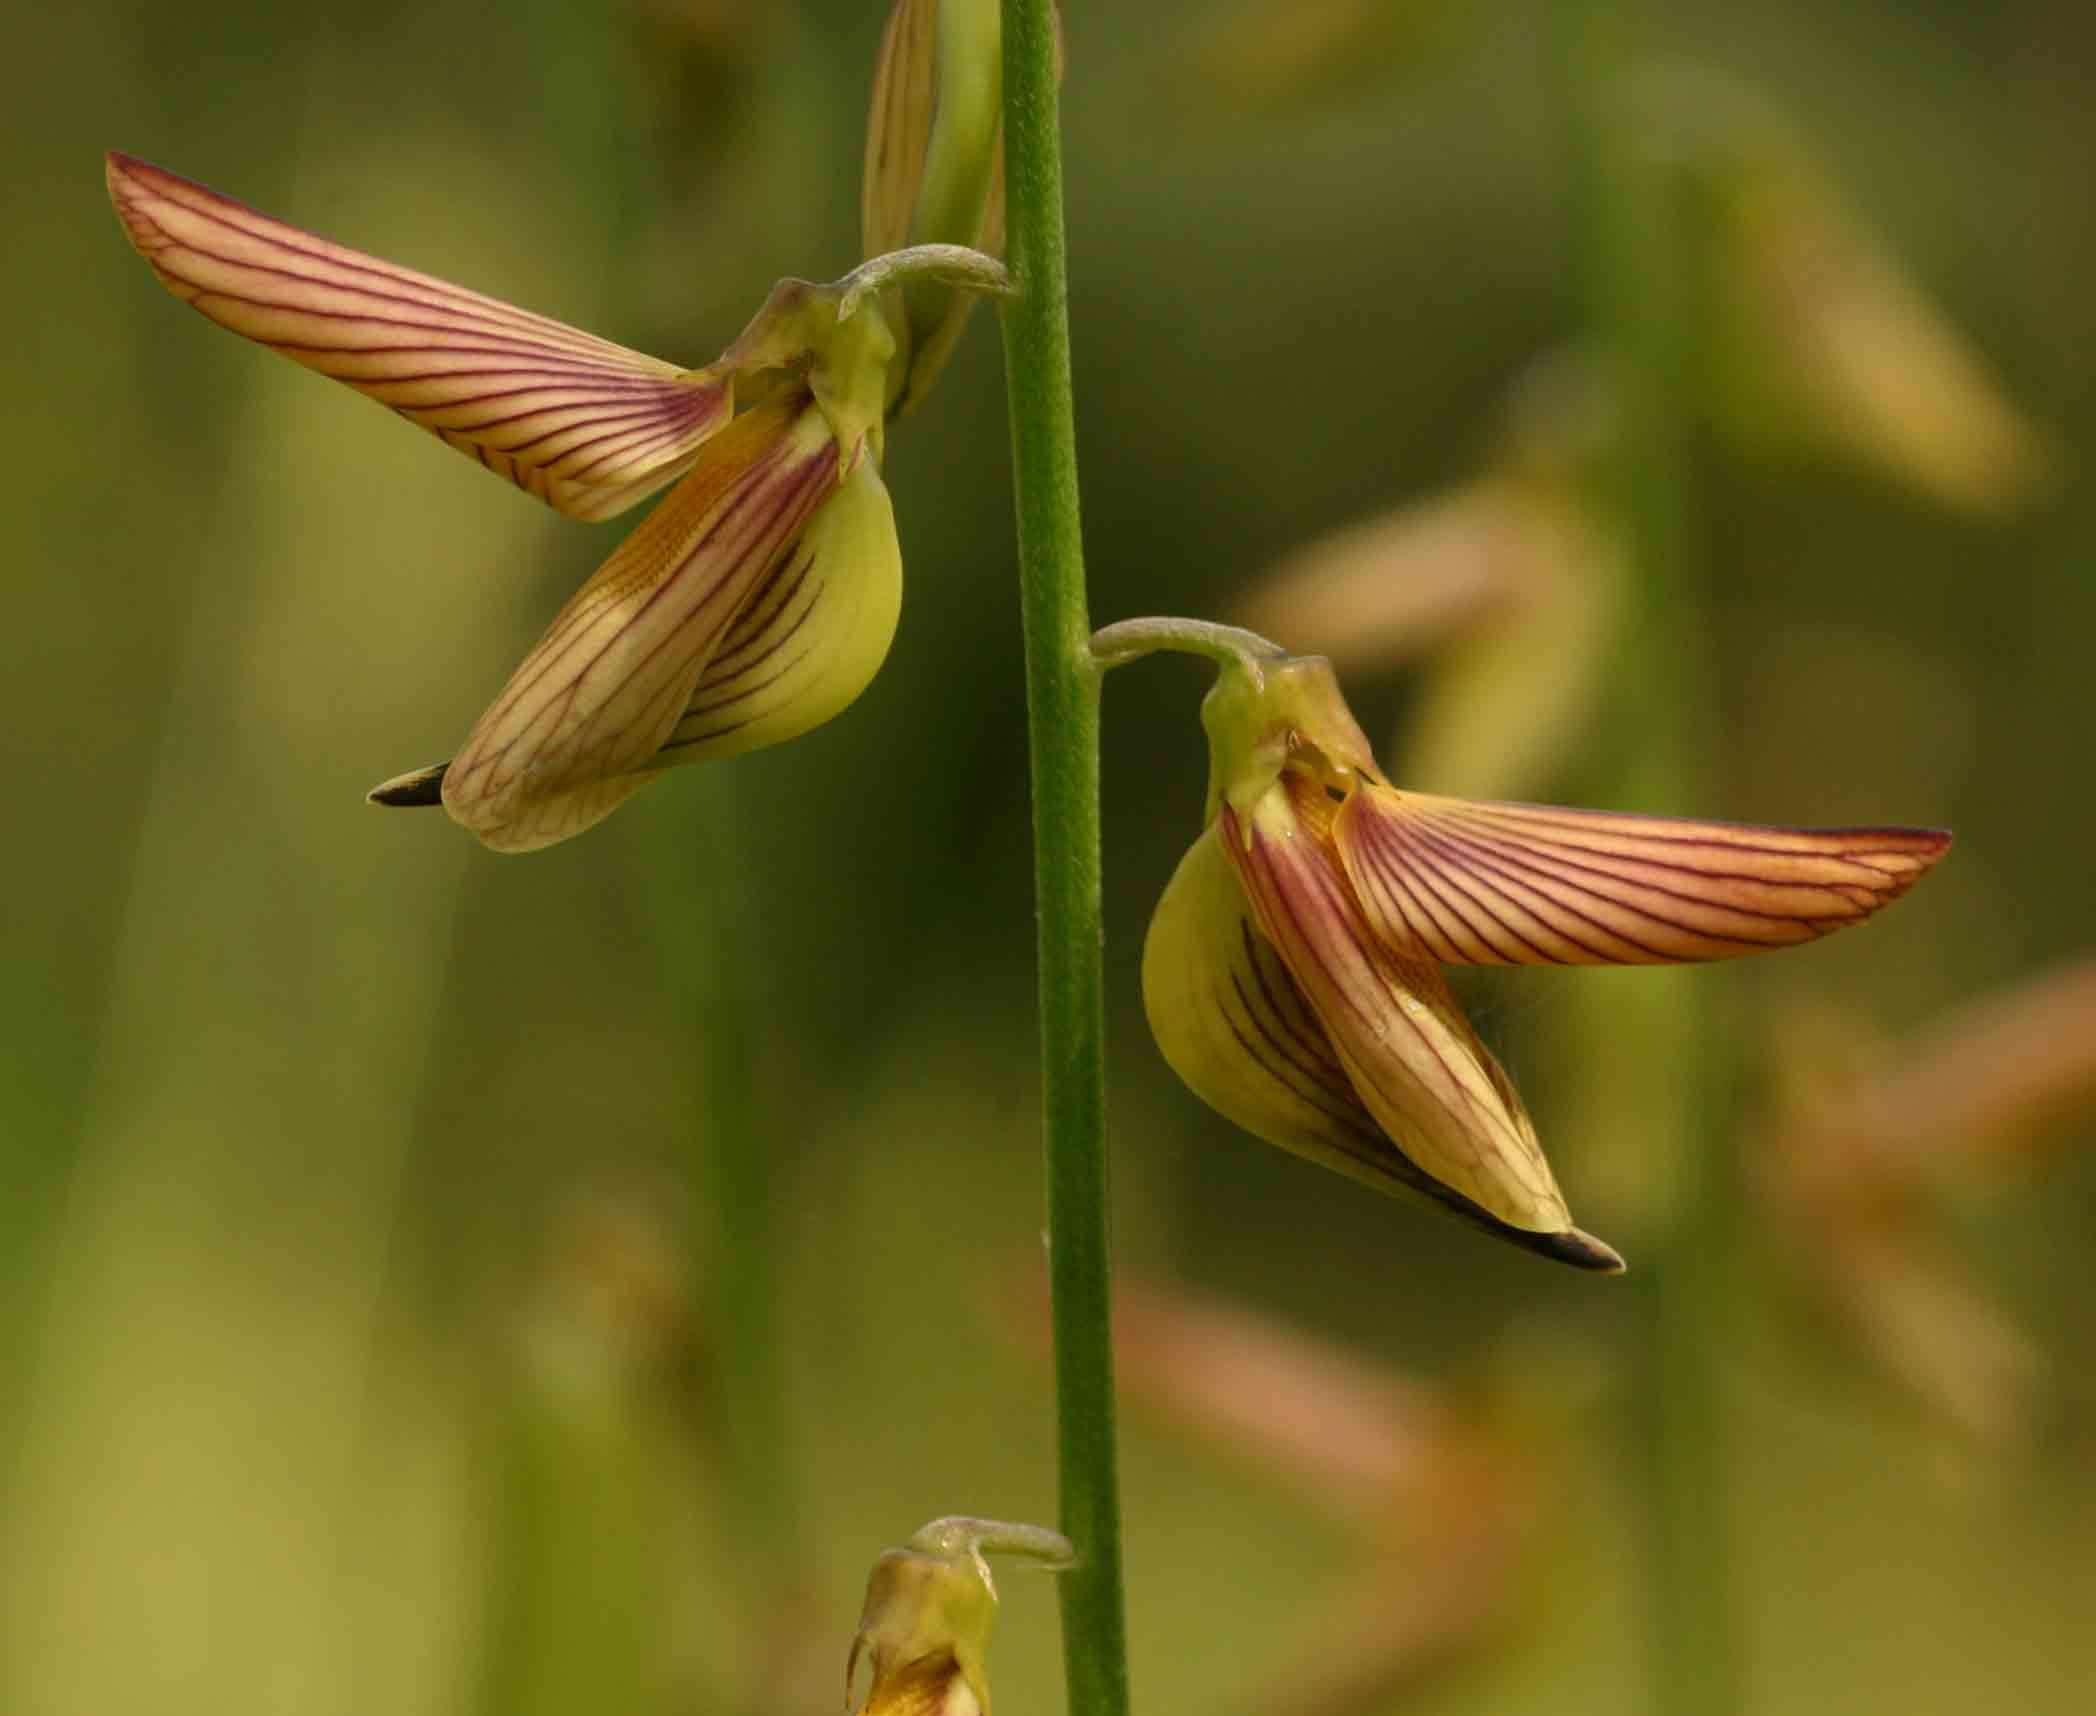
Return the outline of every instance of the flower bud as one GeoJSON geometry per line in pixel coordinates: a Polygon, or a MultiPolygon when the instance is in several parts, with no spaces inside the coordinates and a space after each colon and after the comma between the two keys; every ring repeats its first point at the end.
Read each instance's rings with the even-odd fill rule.
{"type": "Polygon", "coordinates": [[[847,1663],[847,1695],[863,1656],[870,1668],[871,1683],[861,1716],[987,1716],[989,1705],[985,1660],[998,1597],[984,1556],[989,1553],[1019,1554],[1055,1570],[1070,1565],[1074,1556],[1068,1540],[1043,1528],[956,1516],[927,1523],[905,1546],[884,1551],[873,1565],[859,1627],[847,1663]]]}
{"type": "MultiPolygon", "coordinates": [[[[862,190],[862,235],[868,258],[923,243],[960,245],[996,255],[1003,243],[1004,203],[1001,135],[1001,24],[998,0],[897,0],[882,40],[871,101],[862,190]]],[[[901,415],[923,395],[951,355],[973,306],[974,294],[937,281],[920,281],[892,290],[889,314],[902,351],[891,373],[891,415],[901,415]]]]}

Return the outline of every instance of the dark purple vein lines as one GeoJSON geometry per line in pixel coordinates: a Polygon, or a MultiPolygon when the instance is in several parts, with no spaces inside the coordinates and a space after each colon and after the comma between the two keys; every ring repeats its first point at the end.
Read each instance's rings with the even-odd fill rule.
{"type": "Polygon", "coordinates": [[[317,238],[141,161],[113,155],[107,165],[112,198],[130,238],[169,290],[211,320],[374,399],[562,512],[588,520],[607,518],[681,475],[733,412],[732,388],[719,376],[686,370],[489,297],[317,238]]]}

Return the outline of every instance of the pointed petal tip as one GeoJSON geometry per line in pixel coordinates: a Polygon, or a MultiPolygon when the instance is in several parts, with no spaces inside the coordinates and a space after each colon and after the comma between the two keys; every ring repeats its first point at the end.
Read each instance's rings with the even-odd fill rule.
{"type": "Polygon", "coordinates": [[[1540,1254],[1583,1270],[1608,1275],[1619,1275],[1626,1272],[1627,1266],[1621,1255],[1604,1242],[1576,1228],[1569,1228],[1560,1232],[1528,1236],[1528,1243],[1540,1254]]]}
{"type": "Polygon", "coordinates": [[[105,178],[112,182],[122,179],[148,179],[157,178],[170,179],[179,177],[143,158],[123,150],[111,149],[104,152],[105,178]]]}
{"type": "Polygon", "coordinates": [[[105,184],[120,213],[125,213],[125,193],[148,194],[171,187],[185,187],[215,198],[218,194],[165,168],[125,151],[112,149],[104,153],[105,184]]]}
{"type": "Polygon", "coordinates": [[[496,851],[529,851],[564,840],[595,824],[677,759],[660,755],[737,618],[760,593],[837,486],[837,444],[820,409],[805,392],[795,391],[745,412],[723,431],[708,458],[634,531],[560,612],[448,764],[441,797],[451,817],[496,851]]]}
{"type": "Polygon", "coordinates": [[[1947,854],[1955,841],[1953,831],[1941,828],[1900,826],[1877,826],[1827,832],[1831,841],[1846,837],[1851,843],[1854,858],[1879,870],[1884,878],[1878,898],[1863,915],[1899,897],[1947,854]]]}
{"type": "Polygon", "coordinates": [[[1772,832],[1821,837],[1829,842],[1846,840],[1863,850],[1888,849],[1929,861],[1941,856],[1954,843],[1954,832],[1945,828],[1899,825],[1866,825],[1817,829],[1803,828],[1773,828],[1772,832]]]}
{"type": "Polygon", "coordinates": [[[106,192],[129,241],[143,254],[145,245],[154,235],[154,226],[138,206],[138,194],[160,170],[139,158],[119,150],[108,150],[104,158],[104,179],[106,192]]]}
{"type": "Polygon", "coordinates": [[[449,764],[449,760],[394,777],[377,785],[367,793],[367,802],[386,807],[422,807],[440,804],[442,783],[449,764]]]}

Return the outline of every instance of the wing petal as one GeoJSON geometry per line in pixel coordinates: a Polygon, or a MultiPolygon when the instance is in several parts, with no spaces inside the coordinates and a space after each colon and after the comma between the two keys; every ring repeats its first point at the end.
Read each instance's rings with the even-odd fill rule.
{"type": "Polygon", "coordinates": [[[1403,1163],[1353,1089],[1324,1031],[1277,953],[1259,932],[1212,824],[1182,860],[1153,916],[1144,945],[1142,983],[1146,1013],[1164,1059],[1198,1097],[1239,1126],[1270,1143],[1364,1179],[1388,1178],[1403,1163]]]}
{"type": "Polygon", "coordinates": [[[1899,896],[1949,849],[1950,835],[1936,830],[1892,828],[1805,830],[1441,798],[1369,784],[1352,793],[1335,818],[1334,839],[1367,919],[1384,945],[1447,964],[1651,964],[1719,959],[1801,943],[1861,921],[1899,896]]]}
{"type": "Polygon", "coordinates": [[[734,408],[730,381],[706,371],[687,371],[494,299],[320,239],[144,161],[112,152],[106,164],[110,195],[128,236],[169,291],[212,320],[366,394],[571,517],[608,518],[670,482],[693,465],[701,444],[727,421],[734,408]]]}
{"type": "MultiPolygon", "coordinates": [[[[562,610],[442,774],[442,800],[451,815],[496,850],[527,850],[569,837],[599,820],[648,778],[655,758],[728,630],[837,482],[837,448],[822,413],[810,403],[790,400],[749,410],[720,435],[705,461],[632,534],[562,610]]],[[[387,786],[408,791],[417,776],[387,786]]]]}
{"type": "Polygon", "coordinates": [[[1455,1205],[1481,1211],[1495,1231],[1568,1262],[1606,1271],[1622,1268],[1613,1251],[1574,1228],[1516,1089],[1464,1017],[1437,966],[1419,953],[1402,954],[1379,943],[1356,906],[1319,825],[1322,789],[1286,776],[1243,817],[1225,805],[1217,835],[1265,934],[1293,979],[1363,1108],[1418,1177],[1396,1175],[1455,1205]]]}
{"type": "Polygon", "coordinates": [[[660,760],[667,765],[734,755],[795,738],[836,715],[862,692],[886,657],[900,613],[902,568],[892,507],[873,460],[865,457],[816,513],[794,546],[734,621],[698,682],[691,701],[663,746],[660,760]]]}

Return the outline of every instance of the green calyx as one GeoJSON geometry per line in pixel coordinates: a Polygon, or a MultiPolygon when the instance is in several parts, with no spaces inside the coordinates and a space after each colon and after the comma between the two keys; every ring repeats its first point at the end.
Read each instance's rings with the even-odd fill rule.
{"type": "Polygon", "coordinates": [[[1269,640],[1244,629],[1180,617],[1147,617],[1116,622],[1094,632],[1088,648],[1100,672],[1161,651],[1194,655],[1215,662],[1218,678],[1202,703],[1202,718],[1210,739],[1211,769],[1206,815],[1212,822],[1225,802],[1242,814],[1264,795],[1290,766],[1312,774],[1323,784],[1344,792],[1360,778],[1382,780],[1369,744],[1346,705],[1329,659],[1321,656],[1294,656],[1269,640]]]}
{"type": "Polygon", "coordinates": [[[1269,660],[1220,660],[1217,681],[1202,703],[1202,720],[1210,741],[1211,767],[1206,815],[1212,822],[1225,803],[1241,814],[1247,812],[1292,767],[1309,773],[1327,787],[1347,792],[1362,778],[1381,779],[1370,746],[1345,703],[1329,660],[1320,656],[1284,656],[1269,660]]]}
{"type": "Polygon", "coordinates": [[[1060,1534],[1037,1526],[952,1515],[926,1524],[904,1546],[883,1551],[870,1574],[864,1608],[845,1671],[848,1688],[862,1659],[871,1663],[874,1683],[866,1709],[881,1707],[883,1689],[894,1677],[916,1664],[949,1662],[986,1716],[990,1706],[985,1661],[998,1598],[986,1558],[990,1554],[1017,1556],[1054,1571],[1068,1568],[1076,1561],[1070,1542],[1060,1534]]]}
{"type": "Polygon", "coordinates": [[[788,278],[779,282],[748,326],[723,355],[719,365],[735,377],[745,398],[760,397],[782,383],[804,385],[815,399],[840,447],[840,472],[849,472],[869,445],[878,463],[883,451],[882,431],[889,365],[896,352],[896,339],[881,309],[877,294],[855,293],[849,280],[823,285],[788,278]]]}
{"type": "Polygon", "coordinates": [[[807,385],[843,450],[843,469],[847,474],[869,442],[879,461],[888,406],[901,387],[909,349],[898,340],[894,316],[900,287],[921,283],[970,294],[1003,295],[1011,290],[1010,278],[998,259],[956,244],[924,244],[874,257],[835,283],[819,284],[789,278],[776,284],[765,303],[718,363],[742,384],[744,402],[755,402],[782,381],[807,385]]]}

